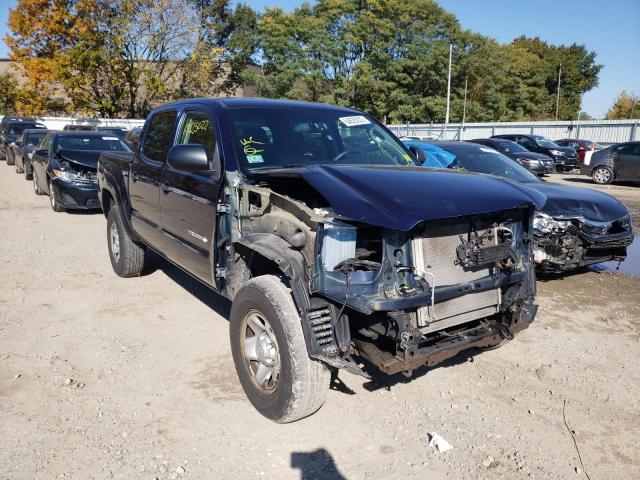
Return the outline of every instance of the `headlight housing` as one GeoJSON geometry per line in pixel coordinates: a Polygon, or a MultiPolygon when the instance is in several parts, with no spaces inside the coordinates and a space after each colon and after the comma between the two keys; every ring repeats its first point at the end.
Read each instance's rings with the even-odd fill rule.
{"type": "Polygon", "coordinates": [[[541,212],[536,212],[534,216],[533,223],[533,227],[535,231],[542,233],[550,233],[554,231],[562,231],[566,229],[571,224],[571,220],[557,220],[550,216],[541,212]]]}
{"type": "Polygon", "coordinates": [[[537,166],[541,163],[538,160],[534,159],[518,158],[518,160],[519,162],[528,166],[537,166]]]}
{"type": "Polygon", "coordinates": [[[553,155],[561,156],[564,155],[564,152],[557,150],[550,150],[550,153],[553,155]]]}
{"type": "Polygon", "coordinates": [[[55,177],[66,183],[92,183],[91,178],[87,175],[85,173],[58,169],[54,169],[53,172],[55,177]]]}

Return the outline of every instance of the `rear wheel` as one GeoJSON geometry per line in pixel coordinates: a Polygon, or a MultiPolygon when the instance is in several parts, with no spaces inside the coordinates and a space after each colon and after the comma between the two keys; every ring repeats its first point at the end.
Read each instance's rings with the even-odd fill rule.
{"type": "Polygon", "coordinates": [[[14,155],[9,151],[7,151],[6,155],[6,159],[7,165],[14,165],[15,161],[14,155]]]}
{"type": "Polygon", "coordinates": [[[592,174],[592,178],[594,183],[601,184],[610,184],[613,180],[614,176],[613,171],[610,167],[606,166],[598,166],[593,170],[592,174]]]}
{"type": "Polygon", "coordinates": [[[315,413],[325,401],[330,382],[330,373],[325,365],[310,358],[307,351],[300,319],[289,289],[274,275],[263,275],[249,280],[238,292],[233,301],[230,319],[230,336],[232,353],[240,382],[249,400],[263,416],[280,423],[292,422],[315,413]]]}
{"type": "Polygon", "coordinates": [[[133,241],[125,228],[118,208],[114,205],[109,211],[107,221],[107,230],[108,246],[111,263],[114,271],[120,276],[125,278],[139,276],[142,272],[144,268],[145,254],[145,250],[133,241]]]}
{"type": "Polygon", "coordinates": [[[49,184],[49,190],[50,204],[52,208],[55,212],[60,212],[64,211],[64,209],[57,200],[57,196],[55,187],[52,181],[50,181],[49,184]]]}

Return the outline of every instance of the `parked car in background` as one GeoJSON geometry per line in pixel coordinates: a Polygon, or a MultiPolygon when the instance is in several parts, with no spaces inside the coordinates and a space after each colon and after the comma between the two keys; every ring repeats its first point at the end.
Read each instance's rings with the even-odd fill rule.
{"type": "Polygon", "coordinates": [[[122,140],[124,140],[128,132],[128,129],[123,127],[103,126],[96,127],[96,131],[101,132],[104,134],[109,134],[117,137],[122,140]]]}
{"type": "Polygon", "coordinates": [[[68,124],[63,127],[63,131],[95,131],[96,126],[85,124],[68,124]]]}
{"type": "Polygon", "coordinates": [[[608,184],[614,181],[623,181],[640,182],[640,141],[623,143],[611,146],[598,151],[593,154],[589,163],[581,165],[581,173],[585,175],[591,176],[594,183],[603,184],[608,184]]]}
{"type": "Polygon", "coordinates": [[[539,194],[534,195],[515,184],[493,177],[418,168],[407,148],[379,122],[364,113],[343,107],[277,100],[232,98],[183,100],[160,107],[149,114],[138,150],[133,154],[102,153],[99,162],[100,201],[107,220],[107,244],[112,267],[119,276],[129,277],[141,274],[147,249],[155,250],[211,288],[231,299],[230,343],[238,378],[254,408],[267,417],[284,424],[312,414],[323,404],[330,384],[329,368],[341,368],[364,376],[360,360],[369,362],[386,374],[411,373],[422,364],[434,365],[467,349],[493,347],[529,325],[536,315],[535,276],[527,234],[539,194]]]}
{"type": "Polygon", "coordinates": [[[15,145],[14,143],[18,136],[26,129],[35,129],[37,128],[46,129],[45,125],[28,118],[12,117],[17,119],[5,121],[0,129],[0,157],[6,160],[8,165],[14,165],[14,155],[13,148],[15,145]]]}
{"type": "Polygon", "coordinates": [[[539,176],[555,172],[554,160],[547,155],[530,151],[515,142],[509,140],[498,138],[490,138],[488,139],[478,139],[470,140],[470,142],[490,147],[517,162],[532,172],[539,176]]]}
{"type": "Polygon", "coordinates": [[[596,143],[589,140],[579,139],[562,139],[554,141],[559,145],[565,147],[569,147],[575,149],[578,155],[578,165],[580,166],[584,163],[586,154],[590,151],[593,152],[600,150],[604,147],[596,143]]]}
{"type": "Polygon", "coordinates": [[[67,209],[96,209],[100,207],[98,200],[98,188],[96,174],[97,162],[101,153],[107,151],[128,153],[132,151],[125,142],[113,136],[106,136],[99,132],[87,132],[67,131],[65,132],[49,132],[39,144],[33,154],[32,163],[33,185],[35,193],[39,195],[48,194],[50,198],[50,203],[53,210],[58,212],[67,209]]]}
{"type": "Polygon", "coordinates": [[[522,184],[525,188],[537,191],[545,197],[542,207],[535,214],[533,223],[534,253],[535,262],[541,270],[558,272],[611,260],[622,260],[626,258],[627,248],[634,239],[631,219],[627,208],[613,196],[589,188],[565,186],[544,182],[530,172],[500,153],[467,142],[431,142],[422,146],[426,160],[423,165],[494,175],[522,184]]]}
{"type": "Polygon", "coordinates": [[[577,152],[572,148],[560,146],[546,137],[538,135],[512,134],[493,135],[491,138],[501,138],[513,141],[530,151],[540,153],[548,156],[553,159],[555,163],[556,171],[562,172],[570,171],[577,167],[578,161],[577,152]]]}
{"type": "Polygon", "coordinates": [[[26,179],[31,179],[32,172],[31,159],[33,155],[33,151],[46,135],[49,131],[45,129],[26,129],[16,140],[14,149],[16,173],[24,173],[26,179]]]}
{"type": "Polygon", "coordinates": [[[142,128],[140,127],[135,127],[128,131],[124,139],[127,144],[134,150],[136,150],[139,144],[142,128]]]}

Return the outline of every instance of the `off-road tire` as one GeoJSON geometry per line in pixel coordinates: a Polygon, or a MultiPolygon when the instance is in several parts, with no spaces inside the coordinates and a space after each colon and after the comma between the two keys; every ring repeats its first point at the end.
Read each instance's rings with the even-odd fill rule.
{"type": "Polygon", "coordinates": [[[247,397],[256,409],[264,416],[279,423],[289,423],[306,417],[316,412],[324,403],[330,384],[330,373],[326,365],[311,359],[308,354],[303,333],[301,322],[290,291],[277,276],[269,275],[262,275],[249,280],[238,292],[233,301],[230,318],[230,336],[232,353],[238,377],[247,397]],[[244,357],[243,350],[244,333],[241,329],[245,318],[250,311],[258,311],[271,325],[278,346],[280,362],[279,380],[273,391],[267,393],[255,384],[252,373],[244,357]]]}
{"type": "Polygon", "coordinates": [[[46,193],[39,185],[36,176],[34,175],[36,174],[32,175],[32,179],[34,192],[36,195],[43,195],[46,193]]]}
{"type": "Polygon", "coordinates": [[[51,180],[49,183],[49,189],[50,205],[53,211],[56,212],[62,212],[65,210],[64,209],[60,204],[57,199],[56,196],[55,188],[51,180]]]}
{"type": "Polygon", "coordinates": [[[117,207],[113,206],[109,211],[107,219],[107,238],[109,255],[113,269],[117,275],[126,278],[138,276],[143,272],[144,268],[146,252],[144,248],[134,242],[131,238],[124,226],[123,220],[117,207]],[[113,231],[118,237],[119,254],[116,256],[114,252],[114,247],[111,236],[113,231]],[[115,225],[115,231],[111,230],[115,225]]]}
{"type": "Polygon", "coordinates": [[[612,183],[614,176],[614,172],[610,167],[606,166],[599,166],[593,169],[592,175],[592,179],[594,183],[603,185],[612,183]]]}

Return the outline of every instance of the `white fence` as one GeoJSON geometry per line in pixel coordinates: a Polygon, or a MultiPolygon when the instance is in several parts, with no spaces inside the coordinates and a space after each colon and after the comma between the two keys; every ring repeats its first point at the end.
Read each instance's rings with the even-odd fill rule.
{"type": "Polygon", "coordinates": [[[567,138],[576,138],[587,139],[604,145],[632,141],[640,141],[640,119],[632,119],[630,120],[595,120],[575,122],[563,121],[537,122],[468,123],[463,125],[457,124],[417,124],[391,125],[387,126],[399,137],[408,136],[428,137],[446,140],[470,140],[478,138],[485,138],[499,134],[511,134],[516,133],[541,135],[556,140],[567,138]]]}
{"type": "Polygon", "coordinates": [[[48,129],[55,130],[62,130],[65,125],[73,124],[78,125],[105,126],[111,126],[124,127],[129,129],[142,126],[144,123],[144,119],[132,119],[88,118],[60,117],[36,117],[37,121],[44,124],[48,129]]]}

